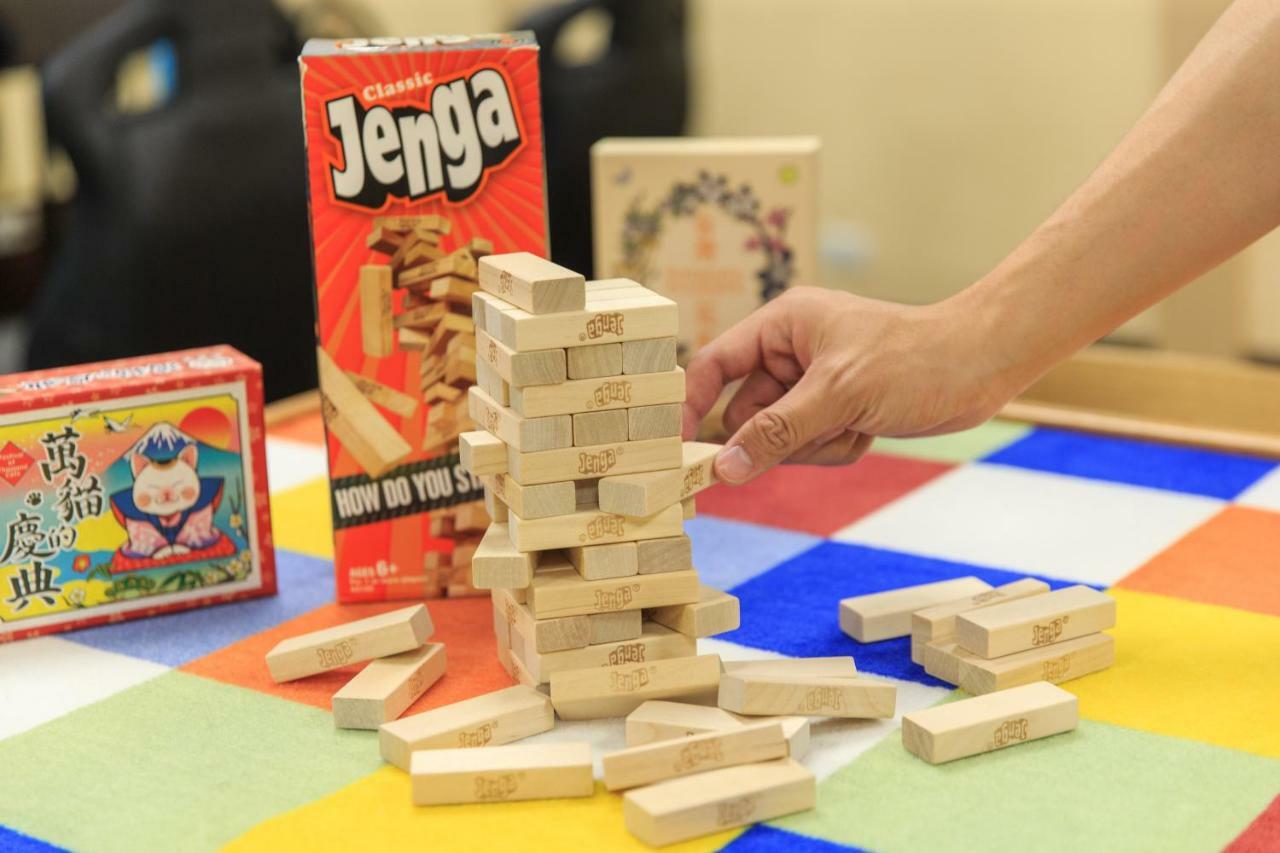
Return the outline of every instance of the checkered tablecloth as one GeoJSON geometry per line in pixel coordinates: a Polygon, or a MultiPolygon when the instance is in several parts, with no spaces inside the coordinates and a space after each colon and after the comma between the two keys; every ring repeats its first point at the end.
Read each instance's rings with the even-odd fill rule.
{"type": "MultiPolygon", "coordinates": [[[[687,525],[705,582],[734,592],[742,601],[742,628],[699,646],[728,658],[853,654],[861,670],[899,684],[899,714],[934,704],[950,691],[910,663],[907,639],[861,645],[837,630],[837,600],[851,595],[973,573],[994,584],[1033,574],[1057,586],[1080,581],[1106,589],[1119,601],[1116,666],[1065,685],[1079,696],[1083,722],[1073,733],[934,768],[903,751],[896,721],[815,721],[807,765],[820,777],[817,809],[778,822],[701,839],[674,849],[788,850],[1216,850],[1280,850],[1280,468],[1269,460],[995,423],[941,440],[881,442],[866,460],[848,469],[786,468],[736,491],[719,486],[698,496],[699,517],[687,525]]],[[[175,850],[227,847],[239,850],[609,850],[641,847],[623,829],[621,799],[602,790],[588,799],[427,808],[411,806],[407,775],[380,762],[375,733],[335,730],[326,707],[349,671],[277,686],[269,680],[262,656],[280,638],[395,607],[334,605],[325,467],[317,418],[302,418],[272,430],[268,448],[281,586],[276,597],[0,646],[0,849],[175,850]]],[[[487,598],[432,602],[437,638],[448,644],[449,672],[410,712],[456,701],[510,683],[494,658],[487,598]]],[[[588,740],[598,754],[623,744],[622,721],[560,723],[541,740],[588,740]]]]}

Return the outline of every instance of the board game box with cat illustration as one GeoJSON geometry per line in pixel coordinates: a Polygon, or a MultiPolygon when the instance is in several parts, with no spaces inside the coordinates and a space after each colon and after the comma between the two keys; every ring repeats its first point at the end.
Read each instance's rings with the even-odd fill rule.
{"type": "Polygon", "coordinates": [[[470,311],[478,277],[478,259],[487,254],[526,251],[544,255],[548,251],[537,45],[532,33],[523,33],[308,41],[300,57],[317,314],[317,357],[322,412],[326,424],[337,597],[342,602],[471,595],[470,560],[488,524],[481,483],[460,465],[457,436],[473,428],[466,389],[476,381],[476,334],[470,311]]]}
{"type": "Polygon", "coordinates": [[[229,346],[217,346],[0,377],[0,620],[0,642],[70,629],[276,592],[264,444],[262,375],[260,365],[229,346]]]}

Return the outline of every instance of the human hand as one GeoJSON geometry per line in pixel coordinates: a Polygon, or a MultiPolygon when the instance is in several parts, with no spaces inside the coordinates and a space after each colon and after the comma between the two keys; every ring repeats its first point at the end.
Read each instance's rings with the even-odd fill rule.
{"type": "Polygon", "coordinates": [[[683,432],[690,439],[727,384],[745,378],[725,410],[724,424],[732,436],[716,460],[716,476],[729,483],[746,482],[779,462],[843,464],[855,461],[868,449],[874,436],[922,436],[959,430],[985,422],[1020,389],[989,338],[982,312],[969,312],[959,299],[928,306],[897,305],[824,289],[794,288],[750,315],[699,351],[687,366],[683,432]]]}

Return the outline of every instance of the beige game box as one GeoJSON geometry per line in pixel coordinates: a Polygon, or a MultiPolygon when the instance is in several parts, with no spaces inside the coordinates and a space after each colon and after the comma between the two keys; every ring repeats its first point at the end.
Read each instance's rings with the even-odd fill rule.
{"type": "Polygon", "coordinates": [[[820,141],[815,137],[774,138],[612,138],[600,140],[591,149],[595,278],[631,278],[672,298],[680,307],[680,359],[683,363],[700,346],[790,286],[820,284],[817,260],[817,195],[820,141]]]}

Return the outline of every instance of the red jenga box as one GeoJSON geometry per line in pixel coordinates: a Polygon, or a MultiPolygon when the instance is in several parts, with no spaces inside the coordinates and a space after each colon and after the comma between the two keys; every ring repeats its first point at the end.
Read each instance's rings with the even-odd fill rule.
{"type": "Polygon", "coordinates": [[[475,381],[475,336],[470,314],[479,256],[523,250],[546,255],[547,239],[537,46],[530,33],[504,35],[310,41],[300,57],[316,287],[318,359],[322,409],[326,420],[339,601],[355,601],[470,594],[469,559],[488,522],[481,483],[462,469],[457,450],[457,435],[472,428],[465,389],[475,381]]]}
{"type": "Polygon", "coordinates": [[[261,366],[230,347],[219,346],[0,377],[0,642],[266,594],[276,591],[264,443],[261,366]]]}

